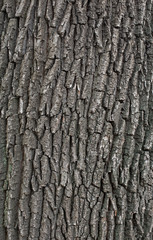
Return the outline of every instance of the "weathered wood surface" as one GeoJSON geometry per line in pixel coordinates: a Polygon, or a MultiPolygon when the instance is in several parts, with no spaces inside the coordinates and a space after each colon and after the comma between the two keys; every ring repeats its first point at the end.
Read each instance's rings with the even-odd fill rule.
{"type": "Polygon", "coordinates": [[[149,240],[153,239],[152,229],[153,225],[153,58],[153,0],[147,0],[37,0],[0,0],[0,105],[1,116],[0,121],[0,240],[6,240],[60,240],[64,239],[73,240],[149,240]]]}

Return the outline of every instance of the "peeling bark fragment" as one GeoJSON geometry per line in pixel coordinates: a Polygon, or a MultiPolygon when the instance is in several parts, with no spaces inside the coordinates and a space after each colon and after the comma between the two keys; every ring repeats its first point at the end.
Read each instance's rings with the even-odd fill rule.
{"type": "Polygon", "coordinates": [[[113,28],[112,41],[111,57],[111,61],[114,62],[116,59],[117,53],[117,49],[119,37],[119,29],[115,28],[113,28]]]}
{"type": "Polygon", "coordinates": [[[13,18],[11,19],[10,20],[8,24],[7,33],[7,38],[3,41],[7,41],[6,42],[9,52],[9,58],[11,62],[13,56],[16,43],[17,31],[17,19],[13,18]]]}
{"type": "Polygon", "coordinates": [[[69,21],[71,14],[72,4],[70,3],[68,3],[64,16],[62,22],[61,22],[59,27],[58,30],[59,34],[63,37],[65,33],[65,31],[68,31],[69,21]]]}
{"type": "Polygon", "coordinates": [[[32,131],[28,130],[26,130],[24,136],[23,141],[25,146],[26,146],[30,149],[36,149],[37,145],[37,140],[35,135],[32,131]]]}
{"type": "Polygon", "coordinates": [[[124,102],[125,100],[125,98],[126,94],[125,94],[127,91],[129,80],[132,74],[134,66],[134,55],[132,54],[129,61],[126,63],[124,63],[125,70],[124,71],[125,74],[122,76],[122,80],[120,81],[119,88],[119,93],[118,100],[124,102]]]}
{"type": "Polygon", "coordinates": [[[50,158],[52,153],[52,147],[51,149],[52,143],[52,136],[50,132],[50,130],[46,130],[44,133],[43,137],[41,138],[40,142],[42,146],[42,151],[43,149],[44,154],[50,158]]]}
{"type": "Polygon", "coordinates": [[[149,162],[150,158],[148,150],[147,152],[146,150],[142,156],[141,155],[140,162],[140,178],[141,184],[146,184],[148,183],[149,167],[149,162]]]}
{"type": "Polygon", "coordinates": [[[119,1],[117,4],[114,0],[113,2],[112,5],[113,19],[112,17],[113,24],[116,28],[120,27],[121,21],[125,13],[126,7],[126,1],[124,0],[121,2],[119,1]]]}
{"type": "Polygon", "coordinates": [[[48,156],[47,158],[44,154],[44,157],[43,155],[40,161],[41,167],[41,175],[42,179],[41,182],[41,186],[44,186],[48,184],[50,180],[50,170],[49,161],[48,156]]]}
{"type": "Polygon", "coordinates": [[[8,68],[7,66],[6,72],[3,78],[2,77],[1,86],[1,90],[0,103],[0,107],[1,109],[4,108],[4,112],[6,112],[6,108],[7,110],[6,106],[8,99],[9,93],[10,95],[12,81],[13,75],[13,68],[14,64],[13,63],[9,63],[8,68]]]}
{"type": "Polygon", "coordinates": [[[30,1],[28,0],[29,1],[25,0],[24,0],[20,2],[19,2],[16,12],[15,16],[18,17],[25,15],[26,12],[28,7],[29,7],[30,1]]]}
{"type": "Polygon", "coordinates": [[[88,2],[87,0],[83,1],[82,0],[78,0],[75,5],[76,9],[76,13],[78,18],[78,23],[81,24],[85,24],[87,21],[87,17],[86,12],[87,2],[88,2]]]}
{"type": "Polygon", "coordinates": [[[53,17],[53,7],[50,0],[47,0],[47,4],[46,8],[45,17],[49,22],[49,27],[51,25],[51,21],[53,17]]]}
{"type": "Polygon", "coordinates": [[[51,132],[54,133],[60,129],[61,121],[62,114],[60,113],[56,116],[52,117],[51,122],[51,132]]]}
{"type": "Polygon", "coordinates": [[[72,67],[71,68],[70,72],[68,72],[65,84],[67,88],[71,88],[74,84],[75,79],[77,74],[77,72],[80,68],[80,60],[75,60],[73,63],[72,67]]]}
{"type": "Polygon", "coordinates": [[[51,238],[50,233],[52,229],[51,226],[51,222],[49,218],[48,217],[48,213],[47,211],[48,205],[47,201],[45,201],[43,202],[43,206],[42,215],[43,217],[41,221],[41,225],[39,238],[42,240],[50,240],[51,238]]]}
{"type": "Polygon", "coordinates": [[[6,130],[6,124],[5,120],[1,118],[0,121],[0,132],[1,136],[0,141],[0,203],[1,201],[0,208],[0,214],[1,218],[0,223],[0,233],[1,237],[5,239],[5,234],[6,236],[4,225],[4,217],[3,213],[5,205],[5,197],[6,199],[5,190],[7,189],[6,182],[7,166],[6,149],[6,130]]]}
{"type": "Polygon", "coordinates": [[[25,22],[25,27],[32,31],[34,22],[34,16],[35,10],[36,0],[32,0],[28,9],[25,22]]]}
{"type": "Polygon", "coordinates": [[[76,96],[76,84],[74,84],[74,86],[70,89],[68,89],[67,103],[68,107],[72,109],[72,112],[75,108],[76,96]]]}
{"type": "Polygon", "coordinates": [[[40,190],[34,193],[31,197],[31,204],[30,202],[31,209],[32,215],[31,213],[30,229],[29,240],[35,239],[39,237],[39,232],[41,220],[42,206],[42,198],[43,198],[42,194],[42,190],[40,188],[40,190]]]}
{"type": "Polygon", "coordinates": [[[59,20],[63,17],[64,11],[66,7],[66,2],[63,0],[58,1],[54,2],[54,6],[53,4],[54,9],[54,13],[53,17],[54,16],[51,24],[53,28],[54,27],[55,27],[59,24],[59,20]]]}
{"type": "Polygon", "coordinates": [[[87,36],[87,23],[86,25],[82,25],[78,26],[77,30],[76,41],[74,48],[75,59],[82,59],[85,53],[86,40],[85,42],[85,40],[87,36]]]}
{"type": "Polygon", "coordinates": [[[15,10],[16,2],[15,0],[11,1],[12,0],[4,0],[3,3],[2,11],[5,11],[5,9],[7,13],[9,18],[13,18],[15,14],[15,10]]]}
{"type": "MultiPolygon", "coordinates": [[[[61,42],[59,34],[55,32],[55,30],[51,28],[52,29],[49,29],[50,36],[49,47],[48,58],[46,62],[45,67],[46,70],[50,69],[50,67],[54,64],[55,60],[57,64],[60,61],[56,61],[56,59],[60,59],[60,46],[61,42]]],[[[51,69],[52,71],[52,68],[51,69]]]]}
{"type": "Polygon", "coordinates": [[[17,39],[17,43],[15,49],[15,53],[13,57],[13,60],[16,62],[20,60],[24,55],[26,51],[27,39],[27,33],[26,28],[22,28],[19,33],[17,39]]]}
{"type": "MultiPolygon", "coordinates": [[[[39,23],[37,27],[38,27],[37,34],[35,41],[36,47],[35,56],[35,60],[36,58],[38,62],[43,61],[45,63],[47,59],[47,53],[46,49],[47,45],[47,24],[44,18],[40,18],[39,23]]],[[[38,69],[39,71],[39,67],[38,65],[38,69]]]]}

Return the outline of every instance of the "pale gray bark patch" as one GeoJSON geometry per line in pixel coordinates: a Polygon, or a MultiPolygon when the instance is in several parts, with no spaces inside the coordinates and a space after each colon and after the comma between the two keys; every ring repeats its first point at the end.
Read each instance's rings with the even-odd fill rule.
{"type": "Polygon", "coordinates": [[[153,240],[153,91],[152,71],[153,67],[153,0],[124,0],[120,1],[112,0],[31,0],[0,0],[0,7],[0,238],[11,240],[47,240],[51,239],[100,240],[153,240]]]}

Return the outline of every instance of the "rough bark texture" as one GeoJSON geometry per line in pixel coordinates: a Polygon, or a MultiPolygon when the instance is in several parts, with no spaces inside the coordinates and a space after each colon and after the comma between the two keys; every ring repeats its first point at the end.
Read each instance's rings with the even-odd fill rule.
{"type": "Polygon", "coordinates": [[[15,240],[60,240],[65,239],[86,240],[149,240],[153,239],[152,229],[153,225],[153,58],[153,0],[147,0],[41,0],[0,0],[0,74],[1,82],[0,109],[1,113],[0,124],[0,239],[15,240]]]}

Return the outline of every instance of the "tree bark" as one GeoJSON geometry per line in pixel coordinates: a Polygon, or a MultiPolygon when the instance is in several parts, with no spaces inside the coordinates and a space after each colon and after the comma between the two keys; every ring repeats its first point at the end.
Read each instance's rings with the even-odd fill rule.
{"type": "Polygon", "coordinates": [[[0,0],[0,7],[0,87],[0,181],[0,239],[5,240],[60,240],[65,239],[86,240],[153,240],[153,89],[153,0],[147,0],[42,0],[0,0]]]}

